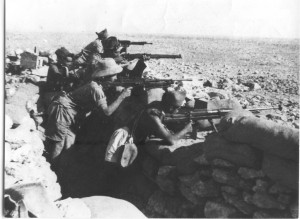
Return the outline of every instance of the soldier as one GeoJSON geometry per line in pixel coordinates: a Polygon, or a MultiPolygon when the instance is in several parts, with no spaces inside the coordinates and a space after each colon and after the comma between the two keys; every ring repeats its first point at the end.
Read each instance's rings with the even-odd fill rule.
{"type": "Polygon", "coordinates": [[[98,33],[96,31],[96,33],[98,37],[97,39],[93,41],[84,48],[77,56],[75,62],[76,65],[81,66],[85,66],[91,64],[95,64],[101,57],[101,55],[100,55],[103,51],[102,47],[103,41],[107,39],[108,35],[107,29],[105,29],[98,33]]]}
{"type": "Polygon", "coordinates": [[[120,52],[121,48],[120,44],[117,38],[113,36],[112,36],[102,41],[103,46],[103,50],[102,57],[108,57],[113,58],[116,62],[118,64],[123,64],[127,62],[123,57],[122,57],[120,52]]]}
{"type": "Polygon", "coordinates": [[[94,109],[98,109],[107,116],[110,116],[118,107],[125,98],[131,95],[131,88],[124,89],[117,99],[108,105],[107,102],[106,96],[103,91],[103,87],[101,86],[101,82],[108,81],[113,81],[116,79],[116,75],[122,71],[122,68],[115,63],[113,59],[107,58],[99,62],[97,71],[94,72],[92,76],[93,80],[85,85],[67,94],[64,94],[59,96],[53,100],[48,109],[48,122],[46,126],[45,133],[46,139],[45,146],[48,153],[46,156],[51,164],[53,169],[56,171],[60,161],[60,154],[70,148],[74,143],[76,134],[80,123],[87,113],[94,109]]]}
{"type": "Polygon", "coordinates": [[[51,63],[49,66],[46,83],[45,92],[53,92],[64,91],[69,92],[72,88],[73,85],[76,81],[76,77],[69,76],[69,71],[72,64],[73,57],[74,55],[68,51],[65,47],[61,47],[55,51],[55,53],[57,57],[57,63],[51,63]]]}
{"type": "Polygon", "coordinates": [[[192,123],[191,121],[181,130],[175,133],[171,131],[163,124],[162,119],[165,113],[173,113],[177,111],[182,105],[185,99],[186,93],[183,91],[167,91],[163,96],[162,101],[157,101],[153,102],[144,110],[138,114],[136,116],[127,126],[116,130],[109,142],[106,153],[105,160],[111,162],[118,162],[114,154],[121,145],[125,143],[130,134],[132,136],[135,144],[141,147],[156,157],[160,156],[162,152],[160,148],[163,147],[169,147],[176,144],[177,141],[184,137],[187,133],[192,132],[192,123]],[[146,140],[152,135],[154,135],[160,139],[159,144],[153,146],[149,146],[149,144],[145,144],[146,140]]]}

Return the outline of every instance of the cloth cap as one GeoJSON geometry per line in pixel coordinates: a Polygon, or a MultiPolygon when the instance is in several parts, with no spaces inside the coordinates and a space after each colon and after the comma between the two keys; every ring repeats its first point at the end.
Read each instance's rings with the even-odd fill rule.
{"type": "Polygon", "coordinates": [[[119,42],[117,38],[112,36],[113,37],[108,37],[108,38],[102,41],[103,48],[106,49],[116,49],[120,47],[120,46],[119,42]]]}
{"type": "Polygon", "coordinates": [[[97,31],[96,34],[97,34],[99,39],[102,40],[107,39],[108,35],[107,29],[105,27],[105,29],[98,33],[97,31]]]}
{"type": "Polygon", "coordinates": [[[92,75],[92,78],[96,78],[101,77],[118,74],[118,73],[122,72],[123,68],[121,66],[117,65],[114,59],[112,58],[105,58],[103,59],[98,61],[97,66],[96,64],[95,70],[92,75]]]}
{"type": "Polygon", "coordinates": [[[163,97],[163,101],[170,106],[178,107],[182,106],[183,102],[185,101],[186,93],[185,91],[169,91],[165,93],[163,97]]]}
{"type": "Polygon", "coordinates": [[[62,47],[58,49],[55,51],[55,55],[56,54],[58,59],[70,61],[72,61],[72,57],[75,55],[71,53],[64,47],[62,47]]]}

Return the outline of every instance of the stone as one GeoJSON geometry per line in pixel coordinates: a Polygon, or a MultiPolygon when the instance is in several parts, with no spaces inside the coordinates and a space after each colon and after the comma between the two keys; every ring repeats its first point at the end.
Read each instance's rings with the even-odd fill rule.
{"type": "Polygon", "coordinates": [[[204,210],[204,214],[206,218],[228,218],[239,217],[241,214],[234,208],[227,204],[208,201],[205,206],[204,210]]]}
{"type": "Polygon", "coordinates": [[[238,170],[238,173],[242,178],[247,179],[261,178],[265,176],[265,175],[262,170],[258,170],[242,167],[241,166],[238,170]]]}
{"type": "Polygon", "coordinates": [[[7,115],[5,115],[5,131],[12,128],[13,124],[13,122],[11,118],[7,115]]]}
{"type": "Polygon", "coordinates": [[[292,190],[288,188],[287,187],[280,184],[278,183],[276,183],[270,187],[268,191],[269,193],[274,194],[285,193],[289,194],[292,193],[292,190]]]}
{"type": "Polygon", "coordinates": [[[237,196],[235,195],[231,195],[225,192],[223,192],[222,195],[225,201],[230,204],[237,208],[240,211],[244,214],[247,215],[252,215],[256,208],[252,205],[247,203],[237,196]]]}
{"type": "Polygon", "coordinates": [[[37,83],[41,81],[39,80],[41,80],[39,76],[35,75],[30,75],[26,77],[28,78],[27,79],[33,82],[33,83],[37,83]]]}
{"type": "Polygon", "coordinates": [[[236,174],[231,171],[224,170],[218,169],[213,169],[213,171],[212,176],[215,181],[219,183],[230,185],[236,187],[240,186],[239,185],[239,180],[240,180],[237,174],[236,174]]]}
{"type": "Polygon", "coordinates": [[[230,162],[235,165],[240,166],[254,168],[260,167],[261,163],[261,160],[259,155],[256,150],[246,144],[237,143],[231,142],[227,140],[221,136],[217,134],[213,134],[208,137],[204,143],[203,149],[206,157],[209,160],[216,159],[216,158],[225,160],[230,162]]]}
{"type": "Polygon", "coordinates": [[[285,206],[280,203],[274,198],[268,194],[266,193],[261,192],[257,192],[253,195],[252,199],[252,203],[256,206],[260,208],[271,209],[275,209],[284,210],[285,208],[285,206]]]}
{"type": "Polygon", "coordinates": [[[213,159],[211,163],[213,166],[222,167],[226,167],[228,168],[235,167],[231,162],[221,159],[213,159]]]}
{"type": "Polygon", "coordinates": [[[221,186],[221,191],[224,192],[225,192],[232,195],[237,195],[239,192],[237,189],[231,186],[221,186]]]}
{"type": "Polygon", "coordinates": [[[161,190],[166,192],[169,194],[174,194],[174,193],[176,190],[176,167],[174,166],[164,166],[160,167],[157,175],[155,180],[158,185],[161,189],[161,190]]]}
{"type": "Polygon", "coordinates": [[[269,185],[269,183],[267,181],[259,179],[257,179],[256,182],[255,186],[252,188],[253,191],[258,192],[267,192],[269,185]]]}
{"type": "Polygon", "coordinates": [[[170,196],[167,194],[161,191],[157,191],[153,193],[153,195],[148,199],[147,209],[155,212],[165,217],[177,218],[181,216],[184,212],[186,207],[190,205],[187,201],[178,197],[170,196]]]}
{"type": "Polygon", "coordinates": [[[258,83],[254,83],[252,87],[251,86],[251,90],[257,90],[261,89],[261,87],[258,83]]]}
{"type": "Polygon", "coordinates": [[[191,188],[192,192],[198,196],[203,197],[215,197],[219,195],[219,189],[217,185],[213,180],[205,181],[200,180],[194,184],[191,188]]]}
{"type": "Polygon", "coordinates": [[[181,183],[186,186],[191,187],[197,182],[201,179],[199,174],[200,173],[196,172],[192,175],[179,176],[178,178],[181,183]]]}
{"type": "Polygon", "coordinates": [[[208,162],[206,157],[205,154],[204,154],[200,155],[200,156],[195,158],[194,161],[202,166],[206,166],[211,164],[208,162]]]}
{"type": "Polygon", "coordinates": [[[248,192],[245,192],[245,190],[242,194],[243,199],[246,203],[251,204],[252,204],[253,200],[253,196],[248,192]]]}
{"type": "Polygon", "coordinates": [[[262,169],[266,175],[276,182],[277,182],[289,188],[294,190],[298,190],[299,170],[299,166],[298,162],[293,161],[281,158],[277,156],[270,155],[265,153],[263,161],[262,169]]]}
{"type": "Polygon", "coordinates": [[[204,200],[204,199],[200,197],[193,193],[192,189],[189,187],[188,187],[181,183],[179,186],[179,189],[182,195],[189,201],[196,205],[203,202],[204,200]]]}

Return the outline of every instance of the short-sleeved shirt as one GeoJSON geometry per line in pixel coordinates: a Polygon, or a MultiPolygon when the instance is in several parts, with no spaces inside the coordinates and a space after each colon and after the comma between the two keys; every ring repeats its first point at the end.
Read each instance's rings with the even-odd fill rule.
{"type": "Polygon", "coordinates": [[[84,112],[88,112],[95,109],[100,108],[105,105],[107,104],[106,97],[104,93],[103,89],[101,85],[93,81],[91,81],[83,86],[71,92],[67,95],[70,100],[70,107],[73,108],[82,110],[84,112]]]}
{"type": "Polygon", "coordinates": [[[84,59],[89,60],[92,55],[94,54],[98,54],[102,53],[103,50],[101,40],[99,39],[97,39],[95,40],[90,43],[82,50],[82,55],[86,58],[84,59]]]}

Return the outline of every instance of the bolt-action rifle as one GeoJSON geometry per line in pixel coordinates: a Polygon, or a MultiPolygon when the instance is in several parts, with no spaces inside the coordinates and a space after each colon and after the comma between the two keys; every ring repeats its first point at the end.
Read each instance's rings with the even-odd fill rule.
{"type": "MultiPolygon", "coordinates": [[[[164,123],[168,124],[173,123],[177,123],[193,121],[204,120],[208,120],[211,124],[212,127],[217,133],[218,131],[215,125],[212,120],[213,119],[219,119],[225,115],[225,114],[230,112],[234,109],[226,109],[210,110],[202,109],[186,110],[187,109],[171,114],[165,114],[164,118],[163,119],[164,123]]],[[[261,112],[259,111],[277,109],[281,110],[281,106],[277,107],[260,108],[247,109],[245,109],[255,114],[261,112]]],[[[193,131],[191,137],[196,140],[197,134],[197,127],[196,123],[193,127],[193,131]]]]}
{"type": "Polygon", "coordinates": [[[138,53],[132,54],[126,53],[121,55],[127,60],[131,60],[139,58],[140,60],[140,58],[149,57],[151,59],[160,59],[164,58],[171,59],[182,58],[181,54],[176,55],[166,54],[156,54],[142,53],[138,53]]]}
{"type": "Polygon", "coordinates": [[[182,83],[182,81],[192,81],[192,79],[144,79],[140,78],[134,79],[121,78],[117,80],[112,82],[105,82],[101,83],[102,86],[107,87],[115,86],[130,87],[142,87],[143,89],[160,88],[166,88],[175,83],[182,83]]]}
{"type": "Polygon", "coordinates": [[[127,48],[131,45],[140,45],[151,44],[153,43],[149,43],[145,41],[135,41],[137,42],[126,40],[119,40],[120,45],[123,47],[121,51],[121,53],[123,52],[127,52],[127,48]]]}

